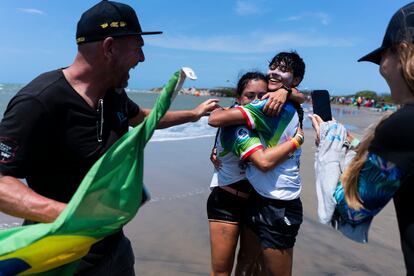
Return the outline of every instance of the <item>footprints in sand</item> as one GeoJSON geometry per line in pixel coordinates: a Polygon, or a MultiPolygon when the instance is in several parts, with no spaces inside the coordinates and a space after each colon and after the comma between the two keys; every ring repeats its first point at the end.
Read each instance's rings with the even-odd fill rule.
{"type": "Polygon", "coordinates": [[[208,188],[200,188],[195,190],[194,190],[183,193],[173,194],[166,196],[155,197],[151,197],[150,201],[147,203],[154,203],[162,201],[171,201],[179,199],[181,199],[198,195],[205,193],[210,192],[210,189],[208,188]]]}

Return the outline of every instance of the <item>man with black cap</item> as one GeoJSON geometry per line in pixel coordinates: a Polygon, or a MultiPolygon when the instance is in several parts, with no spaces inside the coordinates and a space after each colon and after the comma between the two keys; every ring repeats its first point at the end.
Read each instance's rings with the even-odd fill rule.
{"type": "MultiPolygon", "coordinates": [[[[78,23],[76,37],[78,52],[72,65],[66,68],[56,70],[42,74],[20,90],[10,102],[0,126],[0,211],[25,219],[25,224],[54,221],[64,209],[89,169],[102,154],[127,131],[129,126],[134,126],[141,123],[150,110],[141,108],[129,99],[124,89],[128,84],[129,70],[145,60],[142,49],[144,42],[141,35],[159,34],[162,32],[143,32],[135,12],[130,6],[112,1],[101,1],[83,14],[78,23]],[[25,178],[28,186],[22,183],[18,178],[25,178]]],[[[129,240],[120,231],[95,244],[87,256],[82,259],[77,274],[98,275],[134,275],[134,257],[129,240]]],[[[159,124],[160,128],[197,120],[216,107],[216,100],[207,100],[192,110],[168,112],[159,124]]]]}

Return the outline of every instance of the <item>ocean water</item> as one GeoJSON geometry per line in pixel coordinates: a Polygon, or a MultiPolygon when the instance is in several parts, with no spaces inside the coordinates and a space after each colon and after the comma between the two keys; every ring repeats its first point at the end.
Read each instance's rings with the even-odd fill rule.
{"type": "MultiPolygon", "coordinates": [[[[215,136],[216,132],[215,128],[208,126],[208,117],[202,117],[199,121],[192,123],[188,123],[166,129],[156,130],[150,142],[159,142],[177,140],[194,139],[198,138],[215,136]]],[[[214,97],[199,97],[188,95],[178,95],[175,99],[170,108],[170,110],[180,110],[191,109],[206,100],[214,97]]],[[[130,98],[143,108],[151,108],[157,98],[158,94],[143,90],[127,90],[130,98]]],[[[1,119],[9,101],[23,85],[15,84],[0,84],[0,117],[1,119]]],[[[339,120],[345,116],[357,116],[358,112],[357,110],[350,108],[343,108],[333,107],[332,110],[333,117],[339,120]]],[[[310,105],[305,103],[303,106],[305,111],[304,128],[311,128],[311,123],[307,115],[313,112],[310,105]]],[[[225,98],[219,97],[220,102],[219,104],[224,107],[232,105],[235,99],[230,98],[225,98]]],[[[345,125],[349,130],[354,131],[356,127],[349,125],[345,125]]]]}
{"type": "MultiPolygon", "coordinates": [[[[205,137],[214,137],[216,133],[216,129],[208,125],[208,117],[202,117],[199,121],[192,123],[188,123],[166,129],[156,130],[150,142],[160,142],[190,139],[195,139],[205,137]]],[[[191,109],[211,97],[198,97],[187,95],[178,95],[172,104],[170,110],[180,110],[191,109]]],[[[2,118],[7,105],[10,100],[23,86],[18,84],[0,84],[0,119],[2,118]]],[[[127,90],[129,97],[143,108],[151,108],[153,105],[158,95],[149,91],[139,91],[127,90]]],[[[0,212],[0,229],[18,226],[22,220],[8,216],[0,212]]],[[[332,107],[332,113],[334,117],[340,120],[344,116],[358,116],[358,111],[352,109],[342,108],[338,108],[332,107]]],[[[304,126],[306,128],[311,128],[311,123],[309,119],[306,115],[313,112],[309,104],[304,104],[303,106],[305,111],[304,126]]],[[[220,101],[220,105],[224,107],[231,106],[235,100],[231,98],[218,98],[220,101]]],[[[352,126],[346,126],[351,130],[356,128],[352,126]]]]}

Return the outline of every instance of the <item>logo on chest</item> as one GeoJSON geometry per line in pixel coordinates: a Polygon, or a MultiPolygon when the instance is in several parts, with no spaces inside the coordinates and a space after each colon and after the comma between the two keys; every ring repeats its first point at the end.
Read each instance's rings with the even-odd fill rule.
{"type": "Polygon", "coordinates": [[[243,140],[247,139],[249,137],[249,133],[248,129],[247,129],[244,127],[239,127],[238,129],[237,127],[236,134],[238,139],[243,140]]]}
{"type": "Polygon", "coordinates": [[[127,119],[127,116],[122,112],[118,111],[117,114],[118,119],[120,124],[124,123],[127,119]]]}

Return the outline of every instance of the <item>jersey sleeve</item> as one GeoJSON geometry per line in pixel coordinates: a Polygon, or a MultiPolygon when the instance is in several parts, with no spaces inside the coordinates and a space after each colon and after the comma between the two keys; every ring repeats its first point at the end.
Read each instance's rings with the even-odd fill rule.
{"type": "Polygon", "coordinates": [[[291,103],[287,103],[283,106],[282,110],[278,116],[268,116],[262,111],[268,99],[260,101],[256,100],[247,105],[238,108],[243,114],[247,122],[248,127],[255,130],[262,135],[267,147],[276,145],[281,142],[284,142],[288,137],[292,137],[296,132],[299,121],[295,107],[291,103]]]}
{"type": "Polygon", "coordinates": [[[140,107],[125,94],[126,100],[126,107],[127,115],[128,119],[130,119],[134,117],[139,114],[140,110],[140,107]]]}
{"type": "Polygon", "coordinates": [[[238,109],[242,112],[243,116],[245,119],[249,128],[252,129],[256,129],[260,131],[265,125],[265,119],[266,115],[263,113],[263,109],[267,101],[267,99],[265,100],[256,100],[244,106],[235,107],[238,109]]]}
{"type": "Polygon", "coordinates": [[[222,139],[221,142],[224,148],[232,152],[243,160],[249,157],[253,153],[258,150],[263,149],[263,146],[261,142],[260,138],[255,131],[251,130],[244,126],[232,126],[223,128],[220,139],[222,139]]]}
{"type": "Polygon", "coordinates": [[[0,173],[4,175],[8,175],[23,179],[26,175],[26,169],[25,161],[29,156],[31,149],[39,138],[41,132],[45,129],[44,126],[47,125],[47,111],[39,101],[33,98],[27,97],[15,97],[10,101],[0,125],[0,173]]]}

